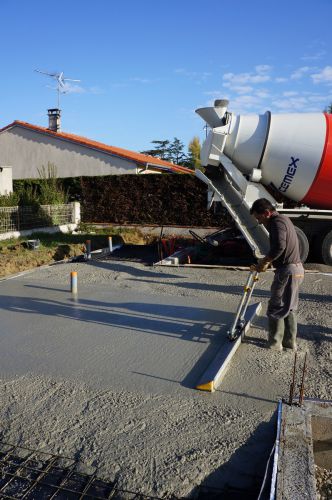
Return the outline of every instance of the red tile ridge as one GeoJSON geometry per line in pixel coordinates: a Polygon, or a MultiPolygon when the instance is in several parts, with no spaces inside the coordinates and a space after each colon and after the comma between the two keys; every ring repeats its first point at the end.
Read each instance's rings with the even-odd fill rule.
{"type": "Polygon", "coordinates": [[[149,164],[167,167],[175,172],[179,172],[191,174],[194,174],[194,171],[185,167],[157,158],[153,156],[135,152],[121,148],[107,145],[84,137],[69,133],[61,132],[56,132],[44,127],[37,126],[20,120],[15,120],[14,122],[0,129],[0,133],[17,125],[42,133],[74,142],[81,145],[92,148],[134,161],[143,164],[149,164]]]}

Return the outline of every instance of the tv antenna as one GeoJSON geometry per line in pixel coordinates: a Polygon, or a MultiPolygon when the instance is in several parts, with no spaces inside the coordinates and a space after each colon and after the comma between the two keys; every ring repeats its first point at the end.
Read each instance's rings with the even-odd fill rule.
{"type": "Polygon", "coordinates": [[[66,82],[79,82],[81,81],[77,79],[73,79],[65,77],[63,72],[48,72],[42,71],[38,69],[35,69],[34,71],[48,76],[54,79],[57,82],[57,86],[53,89],[57,90],[58,102],[58,109],[60,109],[60,94],[65,94],[69,92],[68,86],[66,82]]]}
{"type": "Polygon", "coordinates": [[[208,131],[209,127],[206,123],[205,126],[203,128],[205,131],[205,137],[206,139],[208,135],[208,131]]]}

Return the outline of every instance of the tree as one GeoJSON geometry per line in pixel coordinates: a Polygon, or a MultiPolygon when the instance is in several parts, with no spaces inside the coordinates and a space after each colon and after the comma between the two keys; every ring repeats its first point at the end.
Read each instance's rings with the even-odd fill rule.
{"type": "Polygon", "coordinates": [[[154,140],[150,142],[156,145],[157,146],[153,149],[144,151],[141,151],[142,154],[150,155],[156,157],[166,160],[168,159],[168,149],[170,142],[171,141],[165,140],[164,141],[158,140],[154,140]]]}
{"type": "Polygon", "coordinates": [[[179,139],[175,137],[172,143],[169,144],[168,151],[168,161],[170,161],[178,165],[183,165],[187,160],[187,156],[185,152],[184,154],[184,145],[179,139]]]}
{"type": "Polygon", "coordinates": [[[141,151],[142,154],[147,154],[173,163],[179,165],[185,165],[188,159],[187,155],[184,151],[184,145],[179,139],[175,137],[173,141],[165,140],[162,141],[158,140],[154,140],[150,142],[156,145],[155,149],[141,151]]]}
{"type": "Polygon", "coordinates": [[[201,167],[201,162],[200,158],[201,146],[199,138],[196,135],[189,144],[188,149],[188,161],[187,166],[190,168],[196,169],[196,168],[200,169],[201,167]]]}
{"type": "Polygon", "coordinates": [[[324,110],[325,113],[332,114],[332,103],[330,103],[324,110]]]}

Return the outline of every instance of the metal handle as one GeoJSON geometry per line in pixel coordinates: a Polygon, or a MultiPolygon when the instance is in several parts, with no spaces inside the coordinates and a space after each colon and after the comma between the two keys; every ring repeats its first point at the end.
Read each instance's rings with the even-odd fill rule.
{"type": "Polygon", "coordinates": [[[237,337],[237,330],[242,329],[244,325],[243,326],[244,317],[248,304],[252,295],[253,291],[255,285],[258,280],[258,271],[251,271],[244,287],[244,293],[241,300],[239,305],[231,328],[228,332],[228,336],[231,340],[235,340],[237,337]]]}

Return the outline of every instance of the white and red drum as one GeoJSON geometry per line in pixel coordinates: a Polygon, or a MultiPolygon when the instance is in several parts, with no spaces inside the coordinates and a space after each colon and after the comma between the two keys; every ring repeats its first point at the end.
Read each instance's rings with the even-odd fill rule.
{"type": "Polygon", "coordinates": [[[332,209],[332,115],[320,113],[300,114],[280,114],[273,115],[268,112],[263,115],[231,116],[231,120],[226,133],[226,127],[221,127],[226,135],[224,152],[243,173],[250,175],[253,170],[259,169],[262,183],[266,185],[271,185],[288,198],[301,202],[311,207],[332,209]]]}

